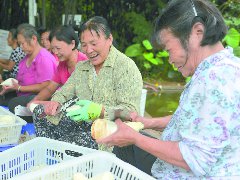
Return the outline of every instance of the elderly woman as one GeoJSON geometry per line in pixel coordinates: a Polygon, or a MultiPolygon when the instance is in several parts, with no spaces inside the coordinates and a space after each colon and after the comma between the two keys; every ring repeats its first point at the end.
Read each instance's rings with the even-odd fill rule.
{"type": "Polygon", "coordinates": [[[55,93],[50,101],[38,102],[45,106],[37,106],[34,110],[34,120],[36,128],[36,136],[43,136],[64,141],[77,143],[76,144],[93,148],[98,148],[97,143],[92,139],[90,130],[92,121],[98,118],[105,118],[110,120],[114,119],[116,109],[139,111],[141,92],[143,84],[141,75],[134,61],[129,58],[114,47],[112,34],[107,22],[103,17],[96,16],[90,19],[80,27],[80,38],[82,51],[86,54],[89,60],[78,63],[75,70],[71,75],[67,82],[62,86],[60,90],[55,93]],[[66,117],[66,109],[71,105],[76,103],[81,106],[81,108],[70,111],[66,117]],[[45,114],[49,116],[44,116],[45,114]]]}
{"type": "MultiPolygon", "coordinates": [[[[46,86],[47,86],[53,75],[56,69],[56,62],[54,57],[44,48],[42,48],[38,41],[38,35],[35,27],[29,24],[24,23],[18,26],[17,31],[17,37],[18,43],[22,49],[27,55],[19,62],[19,69],[16,78],[18,81],[18,83],[15,83],[11,86],[4,86],[3,89],[2,94],[6,94],[8,92],[13,91],[17,91],[17,97],[12,97],[8,99],[8,106],[10,111],[14,113],[15,107],[19,105],[26,106],[28,102],[32,100],[35,95],[39,92],[46,86]]],[[[28,121],[32,121],[31,117],[24,117],[22,118],[28,121]]]]}
{"type": "Polygon", "coordinates": [[[205,0],[173,0],[168,5],[158,19],[155,26],[155,39],[158,45],[169,52],[169,62],[175,66],[184,77],[192,76],[191,80],[186,86],[180,98],[179,106],[173,115],[168,117],[149,119],[138,117],[131,117],[136,121],[140,121],[144,123],[145,128],[149,128],[158,129],[165,128],[161,139],[156,139],[146,136],[134,131],[119,120],[116,121],[118,128],[117,132],[97,142],[120,147],[114,150],[118,157],[134,165],[146,172],[150,173],[150,169],[153,176],[158,179],[230,179],[240,175],[240,135],[239,131],[240,123],[239,109],[240,99],[240,81],[239,77],[240,71],[240,59],[234,56],[230,48],[225,49],[221,42],[226,33],[227,29],[222,16],[216,7],[205,0]]]}

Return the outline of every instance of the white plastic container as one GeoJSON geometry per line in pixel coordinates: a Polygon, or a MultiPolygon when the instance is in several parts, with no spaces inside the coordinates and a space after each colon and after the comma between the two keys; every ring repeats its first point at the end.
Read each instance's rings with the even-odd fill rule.
{"type": "Polygon", "coordinates": [[[99,151],[92,149],[72,144],[51,139],[42,137],[38,137],[33,139],[0,153],[0,179],[4,179],[4,180],[12,178],[16,176],[31,172],[32,170],[36,171],[39,169],[44,168],[48,169],[50,165],[52,165],[66,161],[86,154],[93,153],[99,151]]]}
{"type": "Polygon", "coordinates": [[[133,166],[129,164],[124,162],[116,157],[112,154],[105,152],[96,153],[90,154],[61,163],[57,164],[41,170],[25,174],[21,176],[14,178],[14,180],[23,180],[21,179],[28,180],[73,180],[74,174],[78,173],[82,174],[88,179],[105,172],[111,172],[113,175],[115,180],[153,180],[154,178],[143,172],[133,166]]]}
{"type": "Polygon", "coordinates": [[[0,107],[0,118],[6,115],[8,115],[14,118],[15,119],[15,123],[13,124],[0,125],[0,145],[15,144],[18,142],[21,134],[22,126],[27,124],[27,122],[2,107],[0,107]]]}

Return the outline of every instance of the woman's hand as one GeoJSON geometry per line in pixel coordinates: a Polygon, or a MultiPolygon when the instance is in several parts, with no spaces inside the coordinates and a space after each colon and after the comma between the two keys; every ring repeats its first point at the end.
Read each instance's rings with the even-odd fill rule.
{"type": "Polygon", "coordinates": [[[121,147],[133,144],[135,144],[135,138],[139,133],[134,130],[130,127],[124,123],[119,119],[118,118],[115,122],[117,125],[117,131],[111,135],[105,138],[97,140],[97,143],[102,144],[106,144],[108,146],[117,146],[121,147]]]}
{"type": "MultiPolygon", "coordinates": [[[[44,111],[46,114],[47,115],[53,116],[57,114],[60,107],[60,103],[55,101],[33,101],[32,103],[34,102],[36,104],[40,104],[44,106],[44,111]]],[[[30,104],[29,105],[30,107],[30,104]]]]}
{"type": "Polygon", "coordinates": [[[9,92],[13,91],[17,91],[19,87],[19,84],[17,83],[13,80],[12,81],[12,85],[11,86],[7,86],[3,85],[2,88],[1,93],[0,91],[0,95],[3,95],[9,92]]]}
{"type": "Polygon", "coordinates": [[[142,122],[144,125],[144,129],[152,129],[161,131],[166,127],[170,120],[172,116],[172,115],[167,116],[163,117],[149,118],[144,117],[140,116],[135,112],[131,112],[130,115],[130,117],[131,121],[136,122],[142,122]]]}
{"type": "Polygon", "coordinates": [[[2,91],[1,89],[0,95],[3,95],[14,90],[12,87],[13,86],[2,86],[2,91]]]}
{"type": "Polygon", "coordinates": [[[144,124],[144,129],[150,128],[151,126],[150,127],[152,120],[151,118],[147,118],[140,116],[139,116],[137,112],[131,112],[130,114],[130,118],[132,122],[140,122],[144,124]]]}

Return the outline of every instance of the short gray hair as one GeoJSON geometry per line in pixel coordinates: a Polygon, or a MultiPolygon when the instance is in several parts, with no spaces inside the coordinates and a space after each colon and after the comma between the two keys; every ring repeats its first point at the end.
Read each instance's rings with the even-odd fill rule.
{"type": "Polygon", "coordinates": [[[22,23],[24,24],[20,24],[17,28],[17,34],[22,34],[27,41],[29,42],[30,39],[34,36],[36,36],[38,40],[39,43],[40,38],[38,33],[37,32],[36,28],[32,25],[27,23],[22,23]]]}

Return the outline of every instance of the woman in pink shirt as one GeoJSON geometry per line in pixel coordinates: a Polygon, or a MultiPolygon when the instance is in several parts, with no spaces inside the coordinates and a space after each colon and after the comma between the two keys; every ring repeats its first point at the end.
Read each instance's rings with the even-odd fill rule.
{"type": "Polygon", "coordinates": [[[74,30],[71,26],[61,26],[55,29],[56,30],[51,31],[50,36],[51,45],[53,53],[57,56],[59,60],[59,64],[55,73],[51,81],[31,102],[36,101],[41,101],[50,99],[53,93],[65,83],[75,69],[76,64],[80,61],[82,61],[87,60],[87,59],[86,55],[80,52],[77,48],[79,44],[79,40],[77,35],[74,30]]]}
{"type": "MultiPolygon", "coordinates": [[[[14,83],[14,81],[12,86],[3,86],[3,90],[0,94],[5,94],[12,91],[17,91],[16,97],[9,98],[8,105],[10,111],[14,113],[15,107],[19,105],[26,106],[34,97],[39,92],[48,85],[53,76],[53,75],[56,70],[56,61],[52,54],[44,48],[39,44],[39,37],[37,32],[34,26],[29,24],[25,23],[18,26],[17,31],[17,37],[18,43],[22,49],[27,55],[19,62],[19,68],[16,79],[19,81],[14,83]]],[[[24,117],[22,118],[28,121],[32,121],[32,117],[24,117]]]]}

